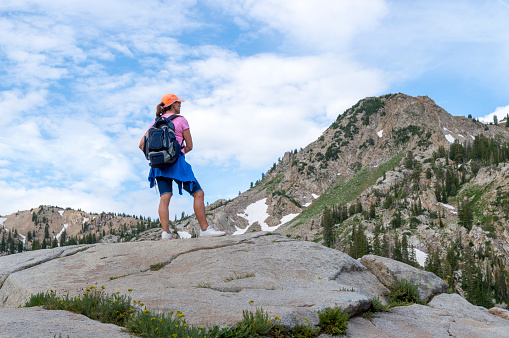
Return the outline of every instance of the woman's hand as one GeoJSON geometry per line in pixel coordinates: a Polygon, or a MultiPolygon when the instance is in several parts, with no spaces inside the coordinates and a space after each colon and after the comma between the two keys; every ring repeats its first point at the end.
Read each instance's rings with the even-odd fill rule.
{"type": "Polygon", "coordinates": [[[192,150],[193,148],[193,143],[190,131],[190,129],[187,129],[183,131],[183,137],[185,142],[184,151],[186,154],[192,150]]]}

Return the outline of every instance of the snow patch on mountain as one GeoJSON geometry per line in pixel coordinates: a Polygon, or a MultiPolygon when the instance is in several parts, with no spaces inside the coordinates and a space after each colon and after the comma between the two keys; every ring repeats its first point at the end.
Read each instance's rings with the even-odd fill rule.
{"type": "Polygon", "coordinates": [[[449,135],[445,135],[445,137],[447,140],[448,141],[451,143],[454,143],[455,139],[453,136],[448,134],[449,135]]]}
{"type": "Polygon", "coordinates": [[[301,213],[293,213],[295,214],[290,214],[283,217],[282,217],[281,221],[281,225],[286,223],[290,221],[299,215],[301,213]]]}
{"type": "Polygon", "coordinates": [[[277,229],[281,224],[274,226],[269,226],[265,221],[270,215],[267,213],[268,205],[266,204],[267,198],[264,198],[247,206],[245,210],[244,209],[244,214],[238,214],[238,216],[246,219],[249,223],[248,227],[257,222],[260,224],[262,231],[272,231],[277,229]]]}
{"type": "Polygon", "coordinates": [[[64,231],[67,229],[68,225],[69,224],[63,224],[63,227],[61,231],[55,236],[53,237],[56,238],[58,240],[64,231]]]}
{"type": "Polygon", "coordinates": [[[418,264],[422,266],[423,267],[425,266],[425,262],[428,255],[422,251],[418,249],[414,248],[415,253],[418,264]]]}

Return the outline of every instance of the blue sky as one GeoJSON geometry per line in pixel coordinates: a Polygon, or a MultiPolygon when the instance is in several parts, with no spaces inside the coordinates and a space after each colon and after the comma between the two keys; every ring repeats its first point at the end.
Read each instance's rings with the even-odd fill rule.
{"type": "MultiPolygon", "coordinates": [[[[315,139],[345,110],[364,97],[400,92],[415,96],[427,95],[453,115],[472,116],[491,121],[496,113],[500,121],[509,111],[509,3],[502,0],[469,1],[297,0],[236,0],[123,1],[11,0],[0,3],[0,216],[46,204],[95,212],[107,211],[157,217],[158,194],[147,184],[148,163],[136,146],[154,116],[156,106],[163,94],[174,93],[186,100],[181,112],[190,122],[195,148],[187,157],[205,191],[207,202],[231,198],[246,190],[287,151],[304,147],[315,139]]],[[[171,214],[192,213],[192,205],[188,197],[175,197],[171,205],[171,214]]]]}

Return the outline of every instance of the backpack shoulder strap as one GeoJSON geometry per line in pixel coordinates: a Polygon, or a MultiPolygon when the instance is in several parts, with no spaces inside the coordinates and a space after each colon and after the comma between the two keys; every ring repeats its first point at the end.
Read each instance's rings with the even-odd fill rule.
{"type": "Polygon", "coordinates": [[[172,120],[176,118],[182,116],[179,114],[174,114],[170,116],[166,119],[172,120]]]}

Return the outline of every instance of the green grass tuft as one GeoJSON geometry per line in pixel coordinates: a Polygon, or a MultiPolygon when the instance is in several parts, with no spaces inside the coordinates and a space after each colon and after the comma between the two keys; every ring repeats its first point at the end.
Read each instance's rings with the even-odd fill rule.
{"type": "Polygon", "coordinates": [[[131,334],[143,337],[188,337],[192,338],[217,337],[260,337],[264,336],[275,337],[316,337],[322,333],[334,335],[344,334],[347,328],[348,314],[343,314],[340,308],[328,308],[318,313],[320,322],[317,327],[313,327],[306,318],[306,324],[299,324],[291,329],[281,324],[281,319],[277,316],[271,319],[260,307],[253,312],[247,310],[243,310],[243,319],[234,327],[221,328],[217,326],[207,329],[187,324],[184,313],[177,311],[172,311],[168,313],[155,313],[145,308],[143,303],[132,300],[130,296],[122,295],[118,291],[114,294],[105,294],[104,286],[99,289],[91,285],[82,295],[71,298],[68,294],[62,297],[57,295],[53,290],[31,296],[30,300],[26,303],[25,307],[41,306],[46,309],[57,310],[64,310],[82,314],[90,318],[101,322],[114,324],[124,328],[131,334]]]}
{"type": "Polygon", "coordinates": [[[417,286],[404,279],[401,279],[392,286],[392,291],[389,295],[389,304],[391,307],[398,306],[405,306],[415,304],[426,304],[420,298],[417,286]]]}
{"type": "Polygon", "coordinates": [[[318,313],[319,319],[318,325],[321,329],[321,332],[331,335],[340,335],[345,334],[348,326],[348,322],[349,316],[347,313],[343,313],[341,307],[337,307],[333,308],[328,308],[318,313]]]}

